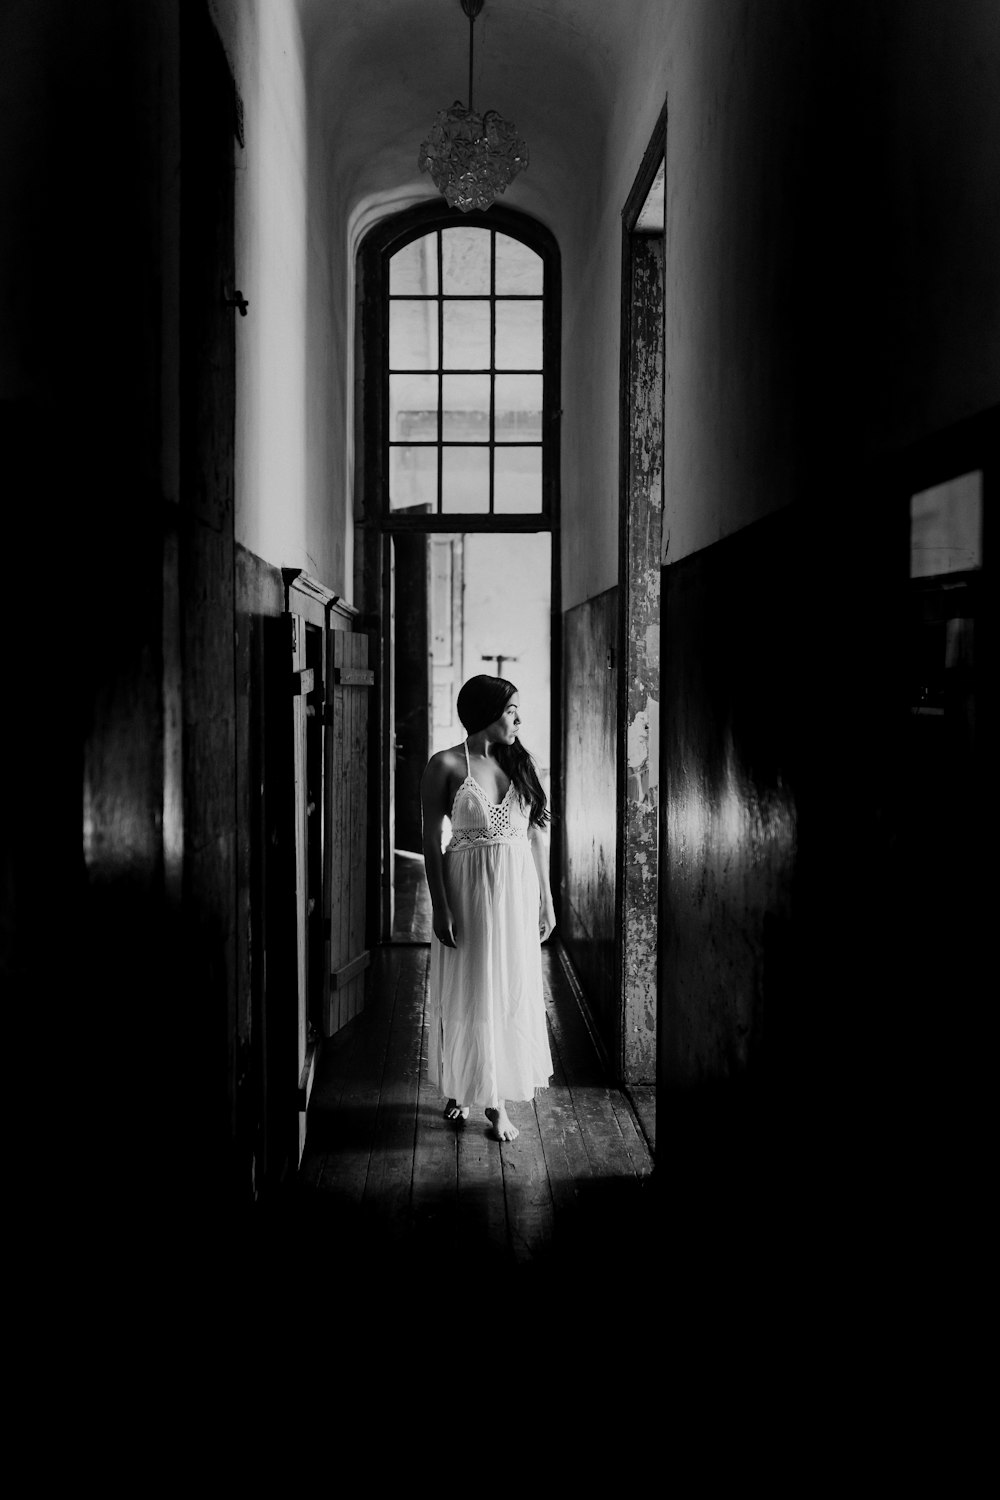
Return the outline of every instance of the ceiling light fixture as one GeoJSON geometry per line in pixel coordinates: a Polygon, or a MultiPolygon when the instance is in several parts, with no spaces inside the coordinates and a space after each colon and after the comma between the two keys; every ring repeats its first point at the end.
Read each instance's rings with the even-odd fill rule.
{"type": "Polygon", "coordinates": [[[483,6],[483,0],[460,0],[461,7],[469,19],[469,85],[467,110],[458,100],[449,109],[440,111],[427,139],[420,146],[418,162],[421,171],[429,171],[436,185],[450,206],[464,212],[489,209],[498,193],[504,192],[517,173],[528,166],[528,150],[513,124],[504,120],[495,109],[478,116],[473,109],[473,69],[474,23],[483,6]]]}

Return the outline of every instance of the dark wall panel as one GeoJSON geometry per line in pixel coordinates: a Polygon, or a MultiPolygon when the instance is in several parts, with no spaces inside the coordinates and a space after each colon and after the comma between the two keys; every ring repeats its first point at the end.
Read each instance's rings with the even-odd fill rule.
{"type": "Polygon", "coordinates": [[[281,571],[237,544],[235,577],[237,714],[236,719],[238,833],[237,858],[237,928],[238,1002],[236,1038],[236,1145],[240,1175],[260,1186],[282,1168],[279,1134],[281,1104],[269,1086],[269,1031],[265,982],[269,975],[277,994],[283,993],[279,981],[286,965],[295,966],[290,923],[281,898],[282,859],[281,834],[287,796],[290,728],[282,707],[287,708],[288,652],[283,622],[284,588],[281,571]]]}
{"type": "MultiPolygon", "coordinates": [[[[663,570],[658,1163],[690,1221],[726,1199],[760,1215],[814,1212],[868,1236],[905,1227],[918,1239],[929,1213],[942,1224],[982,1177],[976,1154],[990,1097],[981,1046],[987,922],[983,910],[982,835],[991,769],[981,728],[989,661],[979,654],[971,683],[956,653],[950,667],[958,707],[926,714],[916,662],[927,639],[927,580],[910,581],[909,497],[955,474],[982,471],[985,495],[992,493],[995,413],[858,476],[853,499],[865,544],[847,552],[830,546],[829,506],[797,505],[663,570]],[[939,735],[938,757],[927,757],[928,734],[939,735]]],[[[978,607],[947,579],[938,592],[970,634],[978,607]]],[[[941,672],[948,673],[943,627],[934,638],[941,672]]],[[[989,637],[976,633],[977,653],[988,650],[989,637]]]]}
{"type": "MultiPolygon", "coordinates": [[[[175,337],[176,318],[162,246],[175,229],[164,185],[179,53],[168,7],[156,3],[126,12],[112,3],[35,5],[21,1],[0,6],[0,170],[5,246],[0,258],[0,317],[5,580],[3,596],[5,816],[0,987],[4,992],[9,1073],[24,1081],[24,1109],[9,1108],[31,1150],[14,1149],[14,1168],[67,1154],[102,1166],[62,1174],[58,1212],[77,1222],[71,1192],[79,1186],[93,1221],[109,1224],[103,1210],[127,1199],[130,1215],[142,1192],[142,1168],[174,1138],[177,1113],[165,1106],[178,1058],[163,1041],[163,1016],[174,995],[165,957],[172,933],[163,898],[163,455],[169,447],[161,403],[162,351],[175,337]],[[62,296],[68,240],[74,240],[72,291],[62,296]],[[70,139],[76,167],[59,172],[70,139]]],[[[97,1301],[102,1296],[84,1261],[79,1271],[97,1301]]]]}
{"type": "Polygon", "coordinates": [[[803,682],[795,663],[801,628],[788,579],[795,574],[791,517],[788,513],[663,570],[662,763],[664,802],[660,960],[661,980],[661,1081],[672,1086],[745,1077],[761,1066],[770,1013],[771,944],[787,929],[796,863],[798,750],[795,713],[803,682]]]}
{"type": "Polygon", "coordinates": [[[615,971],[614,948],[616,836],[616,742],[618,590],[614,587],[566,612],[563,617],[565,707],[563,805],[555,809],[562,838],[561,920],[563,941],[571,957],[593,1017],[610,1053],[615,1043],[615,971]]]}
{"type": "Polygon", "coordinates": [[[249,1200],[250,1185],[233,1159],[237,1064],[237,806],[234,629],[234,509],[235,341],[232,312],[219,293],[233,278],[234,200],[232,88],[225,57],[207,15],[200,6],[181,9],[180,371],[180,502],[178,520],[178,569],[183,811],[183,925],[186,959],[192,974],[169,1017],[187,1036],[190,1140],[178,1149],[178,1165],[209,1199],[249,1200]]]}

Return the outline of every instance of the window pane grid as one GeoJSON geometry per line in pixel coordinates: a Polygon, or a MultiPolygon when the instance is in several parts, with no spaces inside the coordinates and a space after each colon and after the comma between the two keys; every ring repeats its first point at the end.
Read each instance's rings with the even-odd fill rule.
{"type": "Polygon", "coordinates": [[[529,247],[504,235],[506,290],[498,292],[498,230],[488,230],[488,272],[483,232],[474,230],[465,238],[451,226],[429,232],[427,251],[415,254],[413,241],[398,254],[409,253],[406,270],[395,283],[402,289],[385,295],[398,360],[383,367],[387,378],[406,376],[411,384],[399,386],[397,401],[405,406],[404,390],[415,394],[414,376],[434,385],[423,391],[422,409],[396,411],[387,439],[388,509],[422,508],[419,498],[431,479],[437,515],[537,513],[544,511],[544,274],[541,256],[529,247]],[[449,364],[449,359],[467,351],[475,360],[488,355],[488,363],[449,364]],[[419,307],[435,308],[425,335],[419,307]],[[498,310],[504,308],[502,354],[498,349],[498,310]],[[433,426],[428,405],[435,386],[437,395],[433,426]],[[470,304],[470,321],[458,317],[458,307],[470,304]],[[431,286],[435,277],[437,290],[416,290],[420,280],[431,286]],[[504,390],[502,406],[498,399],[498,379],[504,390]],[[529,359],[503,363],[519,353],[529,359]],[[450,234],[447,260],[443,235],[450,234]],[[500,463],[503,467],[503,495],[500,491],[500,463]],[[431,330],[436,332],[436,348],[432,347],[431,330]]]}
{"type": "Polygon", "coordinates": [[[404,292],[389,294],[389,302],[409,301],[414,302],[483,302],[488,301],[498,303],[524,302],[541,303],[545,300],[541,295],[530,295],[498,294],[485,292],[477,294],[422,294],[404,292]]]}
{"type": "MultiPolygon", "coordinates": [[[[389,446],[393,448],[405,447],[410,448],[422,447],[431,449],[450,446],[469,446],[506,448],[508,444],[502,440],[490,439],[453,439],[445,438],[438,442],[428,439],[408,438],[391,442],[389,446]]],[[[527,446],[544,447],[544,439],[518,439],[517,446],[522,447],[527,446]]]]}
{"type": "MultiPolygon", "coordinates": [[[[436,510],[439,515],[442,510],[443,472],[442,454],[441,450],[443,441],[443,373],[440,367],[438,373],[438,452],[436,458],[436,510]]],[[[437,305],[438,327],[438,354],[439,366],[443,366],[444,310],[444,303],[440,294],[443,289],[443,258],[441,234],[437,230],[436,235],[437,281],[438,294],[437,305]]]]}
{"type": "MultiPolygon", "coordinates": [[[[496,359],[496,306],[493,300],[490,309],[490,419],[489,433],[491,440],[495,438],[496,429],[495,425],[496,383],[495,377],[496,359]]],[[[492,441],[491,441],[489,468],[489,513],[494,514],[495,465],[492,441]]],[[[490,244],[490,288],[491,294],[495,292],[496,282],[496,236],[491,231],[490,244]]]]}
{"type": "Polygon", "coordinates": [[[441,373],[452,375],[498,375],[502,377],[510,375],[542,375],[542,369],[538,365],[521,367],[471,366],[467,367],[451,366],[443,367],[439,364],[429,363],[421,367],[387,366],[387,372],[391,375],[395,374],[416,375],[434,375],[441,373]]]}

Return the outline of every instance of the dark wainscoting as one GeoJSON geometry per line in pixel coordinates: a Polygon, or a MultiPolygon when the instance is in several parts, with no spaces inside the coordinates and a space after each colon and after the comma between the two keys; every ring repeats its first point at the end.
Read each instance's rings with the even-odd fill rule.
{"type": "Polygon", "coordinates": [[[770,1026],[771,980],[782,965],[774,950],[789,922],[797,849],[799,750],[796,715],[801,680],[797,660],[802,627],[787,581],[795,574],[792,518],[786,513],[663,570],[662,738],[663,816],[661,839],[660,986],[661,990],[660,1083],[670,1086],[746,1078],[762,1064],[766,1022],[770,1026]]]}
{"type": "Polygon", "coordinates": [[[662,780],[658,1117],[659,1159],[717,1187],[727,1171],[749,1191],[758,1164],[769,1163],[777,1197],[795,1205],[809,1192],[885,1223],[919,1202],[937,1171],[935,1192],[952,1196],[957,1164],[942,1142],[978,1140],[975,1045],[967,1045],[981,990],[975,807],[985,805],[982,767],[957,755],[935,779],[926,774],[908,691],[913,652],[908,566],[908,495],[948,473],[989,465],[971,439],[949,466],[887,465],[853,497],[862,544],[847,554],[832,545],[824,508],[795,505],[662,571],[662,780]]]}
{"type": "MultiPolygon", "coordinates": [[[[804,720],[812,675],[822,672],[819,660],[809,663],[798,517],[787,511],[663,569],[661,602],[661,781],[657,1131],[659,1183],[675,1214],[693,1229],[696,1264],[719,1268],[718,1257],[738,1242],[755,1246],[802,1201],[801,1163],[782,1165],[784,1152],[797,1152],[810,1135],[805,1120],[779,1085],[786,1066],[794,1072],[800,1099],[816,1084],[815,1056],[824,1021],[837,1024],[809,983],[824,961],[818,954],[811,976],[798,923],[801,913],[804,720]]],[[[807,1189],[820,1188],[821,1173],[815,1171],[807,1189]]]]}
{"type": "Polygon", "coordinates": [[[283,618],[284,586],[281,570],[236,545],[237,804],[238,808],[238,1013],[235,1039],[237,1088],[234,1132],[242,1172],[260,1189],[280,1180],[293,1163],[297,1145],[291,1125],[297,1109],[294,1097],[294,908],[285,886],[294,873],[291,850],[283,846],[281,834],[290,820],[291,730],[288,703],[289,659],[283,618]],[[284,1027],[274,1010],[283,998],[293,1014],[284,1027]],[[281,1078],[286,1080],[285,1097],[279,1097],[281,1078]]]}
{"type": "Polygon", "coordinates": [[[561,936],[577,974],[588,1007],[609,1056],[615,1047],[615,930],[617,654],[618,590],[614,587],[563,613],[565,717],[563,763],[563,805],[556,808],[556,836],[562,839],[561,936]]]}

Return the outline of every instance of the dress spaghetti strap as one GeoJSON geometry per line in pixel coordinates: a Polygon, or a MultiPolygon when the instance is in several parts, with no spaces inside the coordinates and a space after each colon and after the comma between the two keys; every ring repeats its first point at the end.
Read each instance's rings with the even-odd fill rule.
{"type": "Polygon", "coordinates": [[[467,766],[467,778],[471,780],[471,768],[468,745],[468,739],[464,743],[464,747],[467,766]]]}

